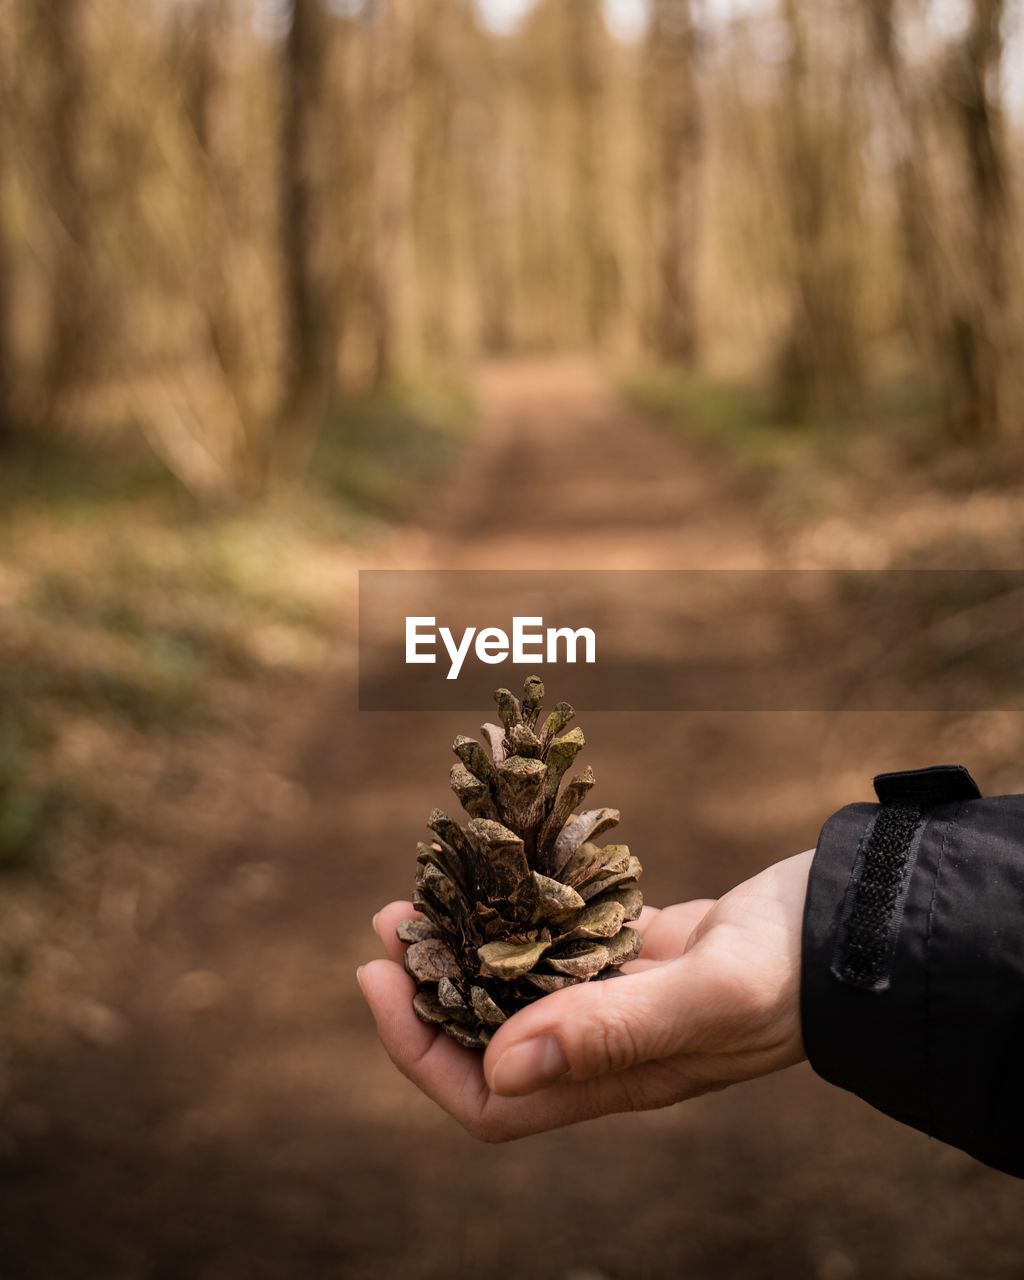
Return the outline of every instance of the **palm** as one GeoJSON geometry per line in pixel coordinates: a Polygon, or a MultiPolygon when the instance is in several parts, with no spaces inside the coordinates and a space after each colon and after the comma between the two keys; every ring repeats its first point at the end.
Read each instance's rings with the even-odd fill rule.
{"type": "Polygon", "coordinates": [[[413,984],[400,963],[405,947],[395,938],[395,924],[412,913],[410,902],[390,903],[374,920],[389,959],[366,965],[360,979],[387,1051],[398,1068],[475,1136],[497,1142],[613,1112],[663,1106],[799,1060],[802,1055],[797,1008],[799,923],[810,855],[805,853],[770,868],[717,901],[698,900],[659,910],[646,907],[637,924],[644,936],[643,956],[625,967],[626,977],[608,983],[588,984],[555,993],[516,1015],[498,1031],[484,1058],[457,1045],[417,1019],[411,1008],[413,984]],[[572,1077],[523,1097],[502,1097],[492,1091],[486,1079],[509,1044],[552,1027],[559,1028],[559,1037],[580,1036],[572,1077]],[[631,1021],[639,1020],[643,1036],[602,1036],[594,1033],[611,1004],[629,1004],[631,1021]]]}

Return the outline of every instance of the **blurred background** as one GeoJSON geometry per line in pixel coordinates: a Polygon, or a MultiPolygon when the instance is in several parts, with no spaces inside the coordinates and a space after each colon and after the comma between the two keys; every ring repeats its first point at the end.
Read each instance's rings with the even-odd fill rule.
{"type": "MultiPolygon", "coordinates": [[[[1016,1184],[885,1120],[801,1069],[664,1113],[609,1121],[504,1149],[478,1148],[388,1068],[351,976],[373,949],[370,912],[409,891],[426,814],[445,799],[450,737],[476,725],[452,714],[358,713],[355,704],[356,568],[1024,568],[1024,384],[1020,181],[1024,144],[1024,15],[1005,0],[32,0],[0,0],[0,1276],[6,1277],[555,1277],[562,1280],[698,1277],[1019,1276],[1023,1240],[1016,1184]]],[[[602,802],[619,805],[652,903],[719,893],[776,858],[809,846],[832,808],[867,797],[873,772],[962,758],[988,792],[1022,790],[1022,716],[992,713],[605,713],[584,718],[602,802]]],[[[673,649],[672,622],[657,599],[623,600],[648,648],[673,649]]]]}

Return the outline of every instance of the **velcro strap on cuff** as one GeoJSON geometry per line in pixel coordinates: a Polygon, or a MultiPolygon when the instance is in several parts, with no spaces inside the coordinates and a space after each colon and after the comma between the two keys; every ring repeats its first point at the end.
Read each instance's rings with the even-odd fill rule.
{"type": "Polygon", "coordinates": [[[873,781],[881,806],[862,839],[843,904],[831,967],[832,974],[844,983],[869,991],[884,991],[889,985],[891,960],[898,938],[903,902],[920,835],[932,807],[980,797],[979,789],[964,766],[952,765],[880,775],[873,781]]]}

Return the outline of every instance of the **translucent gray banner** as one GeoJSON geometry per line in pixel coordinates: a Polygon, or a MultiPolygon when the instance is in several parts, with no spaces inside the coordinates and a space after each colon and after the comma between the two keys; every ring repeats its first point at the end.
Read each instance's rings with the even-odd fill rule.
{"type": "Polygon", "coordinates": [[[533,672],[543,677],[552,696],[588,710],[912,710],[975,711],[1024,707],[1024,571],[966,570],[403,571],[375,570],[360,573],[359,706],[364,711],[469,710],[485,708],[500,684],[515,689],[533,672]]]}

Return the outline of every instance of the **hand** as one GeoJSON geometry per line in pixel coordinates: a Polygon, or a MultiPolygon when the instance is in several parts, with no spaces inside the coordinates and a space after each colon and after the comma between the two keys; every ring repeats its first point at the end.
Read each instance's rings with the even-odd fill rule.
{"type": "Polygon", "coordinates": [[[485,1141],[504,1141],[610,1113],[661,1107],[797,1063],[804,1058],[799,1015],[800,936],[812,850],[773,865],[717,900],[696,900],[659,910],[645,907],[637,925],[645,937],[642,957],[623,968],[627,976],[563,989],[522,1010],[500,1027],[483,1055],[459,1047],[445,1035],[417,1020],[410,1004],[415,985],[400,963],[405,947],[395,938],[395,924],[413,914],[410,902],[390,903],[373,921],[390,959],[371,961],[356,973],[386,1050],[397,1067],[474,1136],[485,1141]]]}

